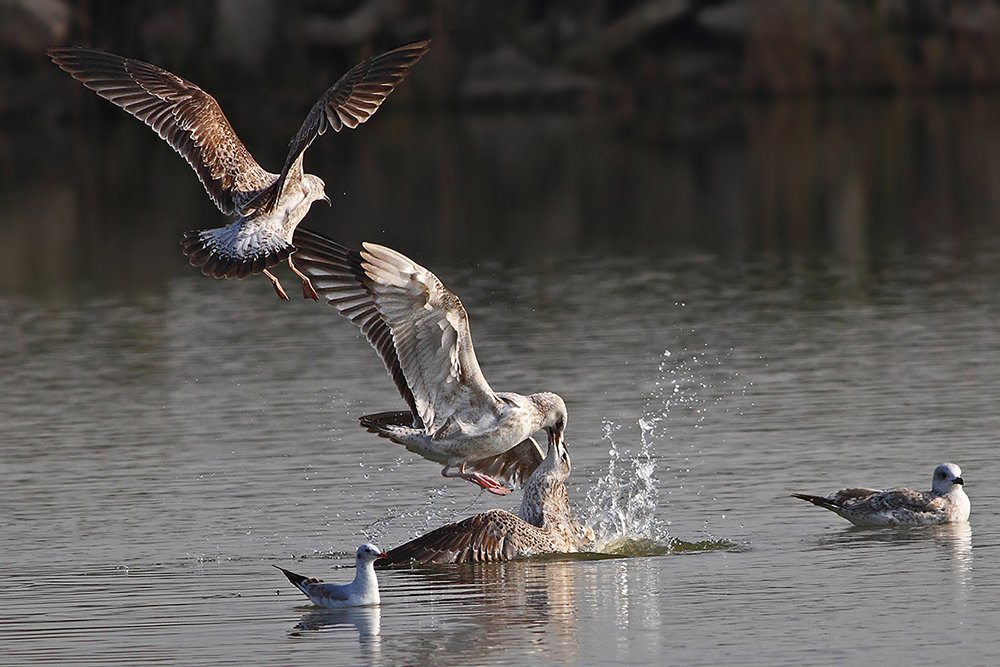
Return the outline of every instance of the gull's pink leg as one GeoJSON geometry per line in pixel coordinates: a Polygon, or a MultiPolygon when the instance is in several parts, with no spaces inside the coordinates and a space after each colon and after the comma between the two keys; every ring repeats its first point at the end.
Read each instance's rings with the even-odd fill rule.
{"type": "Polygon", "coordinates": [[[264,269],[263,273],[271,282],[278,296],[284,300],[288,301],[290,299],[285,292],[278,279],[266,269],[264,269]]]}
{"type": "Polygon", "coordinates": [[[493,478],[476,472],[465,472],[465,462],[461,462],[460,466],[457,474],[447,472],[454,466],[448,465],[442,471],[442,476],[447,477],[457,477],[473,483],[485,490],[496,495],[504,496],[510,494],[512,490],[493,478]]]}
{"type": "Polygon", "coordinates": [[[291,256],[290,256],[287,261],[289,268],[300,278],[302,282],[303,298],[319,301],[319,296],[313,287],[309,278],[297,269],[294,265],[291,256]]]}

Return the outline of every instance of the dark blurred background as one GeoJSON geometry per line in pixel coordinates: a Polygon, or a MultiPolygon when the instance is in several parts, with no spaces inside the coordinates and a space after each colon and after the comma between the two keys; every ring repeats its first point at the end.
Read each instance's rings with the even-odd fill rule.
{"type": "Polygon", "coordinates": [[[568,253],[614,253],[630,256],[692,255],[713,260],[771,258],[782,264],[828,263],[852,272],[876,272],[900,254],[936,247],[952,252],[994,241],[1000,224],[1000,53],[1000,3],[992,0],[565,0],[561,1],[253,0],[110,1],[9,0],[0,4],[0,250],[0,290],[59,289],[78,284],[148,284],[185,268],[177,245],[181,231],[225,223],[181,159],[138,122],[85,89],[47,61],[43,49],[52,44],[83,44],[150,61],[195,82],[216,96],[240,136],[265,168],[277,171],[289,140],[314,100],[353,63],[406,42],[430,36],[433,50],[367,125],[318,140],[307,156],[306,169],[326,179],[335,207],[315,207],[305,225],[347,241],[380,240],[427,259],[534,261],[568,253]]]}

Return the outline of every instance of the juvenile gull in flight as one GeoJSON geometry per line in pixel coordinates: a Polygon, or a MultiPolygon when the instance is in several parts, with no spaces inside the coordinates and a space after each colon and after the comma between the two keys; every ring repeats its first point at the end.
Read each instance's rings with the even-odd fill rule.
{"type": "Polygon", "coordinates": [[[527,480],[520,509],[517,514],[499,510],[492,510],[436,529],[389,551],[379,565],[407,563],[429,564],[508,561],[517,558],[548,553],[568,553],[580,551],[594,542],[594,535],[591,527],[581,525],[572,518],[567,490],[564,483],[571,470],[570,458],[564,442],[559,440],[551,444],[545,458],[527,480]]]}
{"type": "Polygon", "coordinates": [[[322,179],[303,172],[303,154],[316,137],[331,129],[354,128],[369,119],[420,58],[428,51],[429,39],[406,45],[357,64],[328,89],[310,110],[297,134],[292,138],[288,154],[279,175],[262,169],[235,133],[215,99],[195,85],[149,63],[83,47],[51,47],[47,52],[52,61],[90,89],[147,124],[187,160],[212,200],[224,214],[236,216],[235,221],[223,227],[185,232],[182,242],[183,252],[203,274],[217,278],[243,278],[262,271],[282,299],[288,298],[278,279],[268,269],[287,259],[289,268],[301,278],[305,298],[318,298],[307,279],[292,263],[292,233],[317,199],[329,202],[322,179]]]}
{"type": "Polygon", "coordinates": [[[275,567],[283,572],[290,582],[309,598],[315,605],[331,608],[380,604],[380,598],[377,580],[373,565],[375,560],[386,557],[386,554],[373,544],[365,544],[358,547],[356,553],[355,576],[353,582],[346,584],[325,583],[321,580],[302,576],[276,566],[275,567]]]}
{"type": "Polygon", "coordinates": [[[830,510],[859,526],[868,527],[899,526],[922,526],[967,521],[970,513],[970,501],[963,488],[964,483],[959,466],[952,463],[944,463],[937,466],[933,475],[931,492],[924,492],[902,488],[882,490],[859,488],[844,489],[826,497],[796,493],[791,495],[830,510]]]}
{"type": "Polygon", "coordinates": [[[359,422],[370,431],[394,441],[427,459],[444,464],[443,476],[466,479],[495,494],[504,495],[512,490],[496,478],[505,479],[511,486],[526,478],[542,459],[541,449],[529,436],[539,429],[546,429],[550,446],[562,439],[568,416],[563,399],[550,391],[525,396],[509,392],[494,392],[481,372],[472,343],[467,313],[459,299],[433,273],[394,250],[366,242],[361,251],[351,250],[304,228],[295,233],[296,260],[319,294],[359,327],[380,356],[409,410],[364,415],[359,422]]]}

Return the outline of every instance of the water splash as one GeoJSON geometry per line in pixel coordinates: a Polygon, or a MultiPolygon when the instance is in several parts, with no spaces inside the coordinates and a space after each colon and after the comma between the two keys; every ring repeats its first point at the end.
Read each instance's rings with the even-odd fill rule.
{"type": "Polygon", "coordinates": [[[597,551],[612,550],[622,542],[629,540],[650,540],[669,543],[670,539],[665,526],[656,516],[658,493],[658,482],[651,453],[651,438],[647,436],[649,424],[640,419],[641,437],[641,449],[635,457],[629,457],[628,452],[619,449],[614,436],[622,427],[610,420],[604,420],[603,440],[609,444],[609,460],[607,473],[593,484],[587,494],[588,513],[587,520],[594,530],[597,551]]]}
{"type": "MultiPolygon", "coordinates": [[[[730,541],[712,539],[706,542],[689,543],[670,536],[669,521],[658,518],[657,511],[660,504],[660,481],[657,475],[658,449],[675,438],[667,429],[668,422],[675,432],[680,425],[696,429],[702,427],[708,413],[708,395],[713,387],[706,381],[704,372],[705,354],[694,353],[681,360],[672,358],[671,351],[665,350],[658,366],[658,378],[641,417],[637,421],[639,432],[639,450],[634,454],[619,445],[617,435],[623,426],[611,420],[603,421],[603,439],[609,446],[609,459],[607,473],[593,483],[587,495],[588,510],[586,516],[595,533],[595,550],[607,554],[629,555],[670,553],[683,551],[733,547],[730,541]]],[[[682,488],[684,474],[688,472],[688,455],[679,451],[675,453],[683,466],[675,470],[663,465],[663,472],[673,472],[677,488],[682,488]]]]}

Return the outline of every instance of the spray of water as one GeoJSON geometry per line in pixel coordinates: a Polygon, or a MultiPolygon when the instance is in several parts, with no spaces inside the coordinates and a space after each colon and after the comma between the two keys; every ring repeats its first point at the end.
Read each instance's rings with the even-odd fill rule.
{"type": "MultiPolygon", "coordinates": [[[[604,420],[603,442],[607,443],[609,460],[607,472],[593,483],[587,495],[587,520],[595,531],[595,551],[628,555],[669,553],[675,551],[711,548],[727,548],[731,544],[723,539],[689,544],[669,535],[669,522],[656,516],[661,501],[657,451],[675,439],[668,431],[668,424],[675,428],[682,423],[696,429],[701,427],[706,417],[706,394],[709,387],[700,368],[703,358],[695,353],[684,361],[674,360],[669,350],[664,352],[658,367],[658,378],[641,417],[637,421],[639,432],[639,448],[635,453],[619,445],[621,425],[611,420],[604,420]],[[683,411],[683,419],[678,415],[670,415],[675,411],[683,411]]],[[[682,466],[673,476],[679,486],[687,469],[682,466]]],[[[686,456],[677,451],[680,463],[687,464],[686,456]]],[[[662,473],[672,472],[672,467],[662,465],[662,473]]]]}

